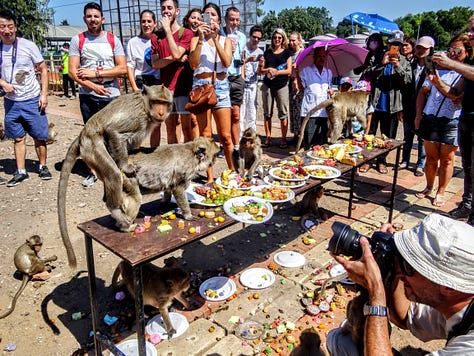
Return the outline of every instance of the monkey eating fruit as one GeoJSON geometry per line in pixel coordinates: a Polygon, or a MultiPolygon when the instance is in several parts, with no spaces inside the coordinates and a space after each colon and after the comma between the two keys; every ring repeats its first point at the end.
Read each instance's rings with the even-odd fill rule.
{"type": "Polygon", "coordinates": [[[261,141],[257,134],[253,128],[247,128],[243,133],[242,137],[239,143],[239,150],[233,152],[232,156],[233,164],[235,168],[241,177],[244,177],[245,173],[245,169],[249,170],[247,174],[249,179],[252,179],[255,172],[257,168],[261,161],[262,153],[261,141]]]}
{"type": "Polygon", "coordinates": [[[45,259],[40,258],[38,254],[42,247],[42,241],[41,237],[37,235],[34,235],[29,238],[16,251],[14,255],[14,262],[16,269],[23,274],[22,283],[12,300],[11,306],[0,315],[0,319],[4,318],[13,312],[18,298],[21,294],[30,278],[35,275],[46,271],[50,273],[51,267],[47,264],[58,259],[55,255],[45,259]]]}

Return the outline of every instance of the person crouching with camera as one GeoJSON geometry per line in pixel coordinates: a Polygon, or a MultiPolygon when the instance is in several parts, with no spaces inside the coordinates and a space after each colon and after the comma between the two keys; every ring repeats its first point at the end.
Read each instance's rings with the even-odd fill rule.
{"type": "MultiPolygon", "coordinates": [[[[392,354],[389,335],[389,320],[402,329],[407,329],[420,340],[447,339],[445,348],[429,355],[448,354],[468,354],[474,350],[474,228],[466,223],[454,220],[444,216],[433,214],[424,219],[420,224],[411,229],[394,233],[393,227],[388,224],[383,226],[381,230],[392,234],[396,251],[394,259],[394,280],[389,286],[385,285],[382,275],[386,275],[379,266],[385,267],[374,257],[369,239],[360,236],[361,259],[355,260],[347,260],[339,255],[331,254],[347,271],[350,278],[368,291],[368,300],[363,309],[365,320],[364,352],[367,355],[387,355],[392,354]]],[[[326,346],[331,355],[357,355],[358,352],[350,334],[343,335],[340,328],[331,331],[328,335],[326,346]]]]}

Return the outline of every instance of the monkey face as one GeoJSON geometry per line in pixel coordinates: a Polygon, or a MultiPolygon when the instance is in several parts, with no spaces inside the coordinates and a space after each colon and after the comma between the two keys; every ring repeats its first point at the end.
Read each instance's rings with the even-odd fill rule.
{"type": "Polygon", "coordinates": [[[173,92],[168,89],[162,85],[154,85],[149,87],[145,86],[143,87],[142,92],[143,97],[148,101],[150,116],[156,121],[162,122],[166,119],[172,110],[173,100],[173,92]]]}

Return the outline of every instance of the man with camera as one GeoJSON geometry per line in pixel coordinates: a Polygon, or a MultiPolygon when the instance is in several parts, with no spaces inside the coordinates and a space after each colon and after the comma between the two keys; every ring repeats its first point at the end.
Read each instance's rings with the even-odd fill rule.
{"type": "MultiPolygon", "coordinates": [[[[464,223],[436,214],[431,214],[418,225],[411,229],[393,233],[393,227],[388,224],[380,229],[394,235],[389,239],[379,239],[375,242],[364,237],[359,237],[358,233],[335,236],[331,239],[350,240],[342,242],[342,246],[358,246],[359,259],[349,261],[339,255],[332,255],[347,271],[350,278],[355,282],[366,289],[369,297],[362,314],[366,317],[365,326],[364,351],[365,355],[387,355],[392,353],[388,328],[389,319],[400,328],[410,330],[412,334],[421,340],[447,339],[446,346],[436,354],[465,354],[474,347],[474,228],[464,223]],[[386,276],[395,275],[392,283],[389,278],[383,280],[382,275],[386,276]],[[386,259],[391,259],[392,271],[384,271],[390,265],[386,259]],[[383,251],[393,250],[392,254],[383,251]]],[[[354,346],[351,342],[351,335],[343,335],[340,329],[335,329],[328,334],[327,347],[331,355],[355,355],[354,346]]],[[[330,252],[357,255],[350,250],[343,252],[340,242],[330,244],[330,252]],[[339,248],[331,250],[331,246],[339,248]]]]}

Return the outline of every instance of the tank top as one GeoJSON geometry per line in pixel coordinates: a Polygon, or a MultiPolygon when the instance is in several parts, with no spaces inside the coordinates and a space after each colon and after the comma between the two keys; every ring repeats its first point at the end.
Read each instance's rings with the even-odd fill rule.
{"type": "MultiPolygon", "coordinates": [[[[223,72],[227,73],[227,68],[223,66],[222,62],[218,54],[216,57],[216,46],[210,46],[206,39],[204,39],[201,49],[200,61],[198,67],[194,71],[194,75],[209,72],[214,72],[214,59],[216,58],[217,63],[217,67],[216,72],[219,73],[223,72]]],[[[219,40],[219,44],[224,47],[226,37],[220,36],[219,40]]]]}

